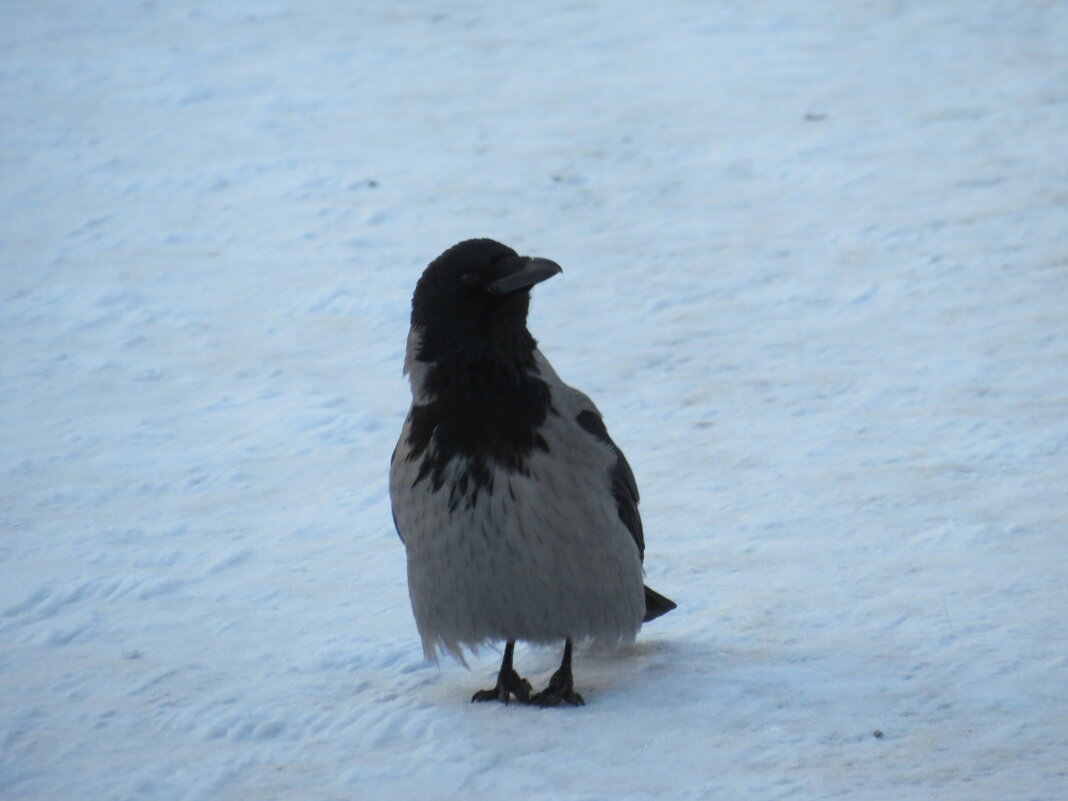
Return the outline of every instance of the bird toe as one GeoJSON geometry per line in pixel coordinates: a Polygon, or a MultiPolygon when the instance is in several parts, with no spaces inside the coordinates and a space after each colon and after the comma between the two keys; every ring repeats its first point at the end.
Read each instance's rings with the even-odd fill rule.
{"type": "Polygon", "coordinates": [[[562,675],[558,673],[551,678],[548,686],[543,690],[530,697],[530,704],[544,708],[558,706],[565,703],[574,706],[585,706],[584,698],[574,690],[572,679],[570,675],[562,675]]]}
{"type": "Polygon", "coordinates": [[[585,705],[583,697],[572,689],[564,691],[556,691],[551,688],[547,688],[533,696],[530,700],[530,704],[544,708],[558,706],[565,703],[574,706],[581,706],[585,705]]]}
{"type": "Polygon", "coordinates": [[[529,703],[531,699],[532,687],[529,681],[521,677],[514,670],[507,674],[499,676],[497,684],[494,688],[477,691],[472,697],[471,702],[499,701],[508,704],[513,696],[522,703],[529,703]]]}

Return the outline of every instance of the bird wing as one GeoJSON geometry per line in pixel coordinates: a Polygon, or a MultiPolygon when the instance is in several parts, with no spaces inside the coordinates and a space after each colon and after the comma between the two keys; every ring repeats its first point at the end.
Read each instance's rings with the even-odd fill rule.
{"type": "Polygon", "coordinates": [[[404,424],[400,438],[391,456],[390,463],[390,489],[391,513],[395,529],[401,542],[405,543],[405,535],[398,520],[397,511],[397,506],[399,499],[399,494],[404,491],[406,482],[399,481],[398,468],[402,466],[408,447],[406,443],[410,424],[410,414],[404,424]],[[404,453],[401,457],[401,466],[397,463],[398,455],[403,449],[404,453]]]}
{"type": "Polygon", "coordinates": [[[609,435],[601,414],[591,399],[580,391],[564,383],[557,374],[543,354],[535,350],[536,368],[553,390],[554,399],[560,402],[562,414],[571,414],[574,420],[585,432],[603,445],[607,445],[615,455],[615,461],[610,471],[611,492],[620,518],[631,535],[638,549],[640,557],[644,557],[645,544],[643,527],[638,508],[640,498],[635,476],[625,456],[609,435]]]}
{"type": "Polygon", "coordinates": [[[612,494],[616,504],[618,515],[632,536],[639,550],[639,554],[643,559],[645,546],[643,527],[638,508],[640,498],[634,474],[624,455],[608,434],[606,427],[600,414],[595,408],[585,409],[577,414],[575,419],[584,430],[611,448],[616,456],[616,461],[610,473],[612,494]]]}

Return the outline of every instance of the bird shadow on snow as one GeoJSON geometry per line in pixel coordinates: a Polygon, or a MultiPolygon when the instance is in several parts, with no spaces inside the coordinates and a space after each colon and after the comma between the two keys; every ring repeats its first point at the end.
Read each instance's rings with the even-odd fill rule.
{"type": "MultiPolygon", "coordinates": [[[[574,662],[576,689],[583,693],[587,706],[617,698],[648,694],[653,687],[657,695],[678,686],[680,675],[693,675],[695,659],[704,665],[700,672],[715,671],[715,664],[722,661],[722,657],[687,644],[664,638],[654,638],[623,645],[609,646],[582,645],[575,648],[574,662]]],[[[449,706],[468,700],[475,691],[492,686],[496,680],[503,648],[501,644],[486,647],[467,657],[468,669],[453,661],[443,659],[437,666],[437,679],[423,684],[427,702],[449,706]]],[[[559,665],[562,647],[519,643],[516,649],[516,670],[538,689],[544,686],[559,665]]],[[[737,660],[728,656],[726,661],[733,662],[737,660]]]]}

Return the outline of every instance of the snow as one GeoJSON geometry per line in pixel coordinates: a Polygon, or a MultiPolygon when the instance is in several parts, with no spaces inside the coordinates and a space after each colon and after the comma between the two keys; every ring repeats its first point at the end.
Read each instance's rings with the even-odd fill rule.
{"type": "MultiPolygon", "coordinates": [[[[790,799],[1062,799],[1068,784],[1068,581],[1068,224],[1068,4],[990,2],[569,3],[140,2],[9,0],[0,7],[0,317],[0,797],[15,799],[790,799]],[[649,583],[681,605],[620,652],[577,652],[576,681],[587,707],[551,710],[466,702],[496,674],[498,653],[483,652],[462,666],[424,663],[407,599],[403,550],[391,528],[386,465],[409,400],[401,369],[410,294],[421,268],[449,244],[486,235],[565,267],[536,291],[530,326],[562,376],[594,397],[635,470],[643,496],[649,583]]],[[[557,651],[519,647],[516,664],[539,687],[556,666],[557,651]]]]}

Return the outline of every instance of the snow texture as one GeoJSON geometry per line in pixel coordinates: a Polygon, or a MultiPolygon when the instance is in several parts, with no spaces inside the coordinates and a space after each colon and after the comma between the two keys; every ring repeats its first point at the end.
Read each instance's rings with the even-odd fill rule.
{"type": "MultiPolygon", "coordinates": [[[[1068,215],[1068,3],[872,1],[452,2],[5,0],[0,6],[0,477],[0,795],[5,799],[545,799],[1063,799],[1068,790],[1068,215]],[[424,265],[447,245],[481,235],[560,262],[565,274],[535,289],[531,328],[562,377],[595,399],[642,488],[648,582],[680,604],[621,651],[576,653],[576,684],[588,706],[553,710],[466,702],[473,690],[493,683],[499,654],[483,650],[471,666],[425,664],[406,595],[404,552],[391,527],[386,470],[409,399],[402,369],[410,293],[424,265]]],[[[516,664],[538,686],[556,668],[558,650],[519,647],[516,664]]]]}

